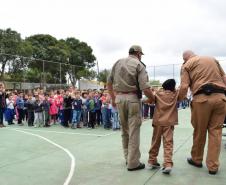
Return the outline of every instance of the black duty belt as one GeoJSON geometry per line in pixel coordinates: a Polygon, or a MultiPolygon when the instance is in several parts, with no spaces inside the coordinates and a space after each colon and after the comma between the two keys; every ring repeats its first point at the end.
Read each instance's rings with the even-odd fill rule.
{"type": "Polygon", "coordinates": [[[224,89],[211,89],[210,91],[202,89],[200,90],[198,90],[194,95],[194,96],[197,95],[201,94],[210,95],[214,93],[220,93],[225,94],[226,93],[224,89]]]}

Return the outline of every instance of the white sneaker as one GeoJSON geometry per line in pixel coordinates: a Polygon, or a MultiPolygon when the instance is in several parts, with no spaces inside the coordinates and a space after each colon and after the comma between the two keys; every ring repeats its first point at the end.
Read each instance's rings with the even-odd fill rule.
{"type": "Polygon", "coordinates": [[[155,169],[160,168],[160,164],[158,163],[152,164],[148,163],[147,168],[150,169],[155,169]]]}
{"type": "Polygon", "coordinates": [[[163,174],[170,174],[172,170],[172,167],[165,167],[167,168],[163,168],[162,171],[163,174]]]}

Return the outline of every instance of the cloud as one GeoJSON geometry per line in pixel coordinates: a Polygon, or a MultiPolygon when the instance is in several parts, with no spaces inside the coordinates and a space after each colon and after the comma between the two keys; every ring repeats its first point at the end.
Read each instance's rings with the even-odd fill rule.
{"type": "Polygon", "coordinates": [[[99,38],[98,39],[96,43],[97,46],[98,44],[99,51],[103,53],[109,54],[110,53],[114,53],[118,51],[123,50],[126,46],[125,41],[124,41],[120,38],[119,37],[115,37],[115,38],[111,36],[103,36],[99,38]]]}
{"type": "Polygon", "coordinates": [[[198,6],[205,10],[207,13],[209,15],[216,20],[220,20],[225,21],[226,17],[225,9],[226,5],[226,1],[224,0],[204,0],[206,1],[200,0],[196,0],[198,1],[194,1],[197,5],[198,6]]]}
{"type": "MultiPolygon", "coordinates": [[[[134,0],[98,0],[94,1],[88,0],[41,0],[37,1],[25,0],[10,0],[1,2],[0,11],[0,16],[1,28],[5,28],[10,27],[20,32],[24,37],[38,33],[48,33],[58,38],[75,37],[82,41],[86,42],[92,47],[102,69],[106,68],[110,68],[117,59],[127,56],[129,47],[133,44],[138,44],[142,46],[145,54],[143,61],[149,66],[176,63],[182,63],[181,56],[182,52],[187,49],[191,49],[200,55],[226,56],[225,48],[226,38],[226,11],[224,10],[226,6],[226,1],[222,0],[172,0],[168,1],[164,0],[140,0],[139,2],[134,0]]],[[[161,73],[166,73],[162,70],[161,73]]]]}

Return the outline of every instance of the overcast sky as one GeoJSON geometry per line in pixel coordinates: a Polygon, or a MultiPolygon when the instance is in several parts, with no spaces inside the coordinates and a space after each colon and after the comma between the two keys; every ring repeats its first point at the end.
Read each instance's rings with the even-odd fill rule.
{"type": "Polygon", "coordinates": [[[183,50],[188,49],[194,50],[197,54],[206,55],[212,55],[219,58],[226,56],[226,0],[124,0],[0,0],[0,28],[5,29],[9,27],[21,33],[23,38],[35,34],[50,34],[59,39],[70,37],[75,37],[80,40],[88,43],[94,49],[94,54],[99,62],[101,69],[110,68],[117,59],[127,56],[129,47],[133,44],[137,44],[141,45],[145,54],[143,58],[144,63],[148,66],[169,64],[182,62],[181,57],[183,50]]]}

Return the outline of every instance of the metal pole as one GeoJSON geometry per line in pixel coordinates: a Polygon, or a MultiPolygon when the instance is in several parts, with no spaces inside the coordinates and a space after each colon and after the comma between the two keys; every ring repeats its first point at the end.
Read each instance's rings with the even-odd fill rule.
{"type": "Polygon", "coordinates": [[[44,85],[44,69],[45,71],[44,66],[44,61],[42,61],[42,74],[41,81],[42,79],[41,83],[41,87],[45,86],[44,85]]]}
{"type": "Polygon", "coordinates": [[[74,79],[75,79],[75,66],[72,66],[72,71],[71,80],[71,84],[75,87],[76,87],[76,83],[74,79]]]}
{"type": "MultiPolygon", "coordinates": [[[[24,86],[25,88],[25,71],[23,74],[23,80],[24,86]]],[[[23,90],[24,94],[25,93],[25,89],[24,87],[23,90]]]]}
{"type": "MultiPolygon", "coordinates": [[[[99,77],[99,64],[97,59],[97,74],[99,77]]],[[[98,83],[97,84],[97,90],[99,90],[100,82],[97,78],[98,83]]]]}
{"type": "Polygon", "coordinates": [[[174,66],[175,67],[173,63],[173,80],[175,76],[174,66]]]}
{"type": "Polygon", "coordinates": [[[80,80],[78,80],[78,89],[81,90],[80,80]]]}
{"type": "Polygon", "coordinates": [[[43,80],[42,78],[43,82],[43,89],[45,92],[45,62],[43,60],[43,80]]]}
{"type": "Polygon", "coordinates": [[[60,64],[60,89],[61,87],[62,80],[61,75],[61,62],[60,64]]]}

